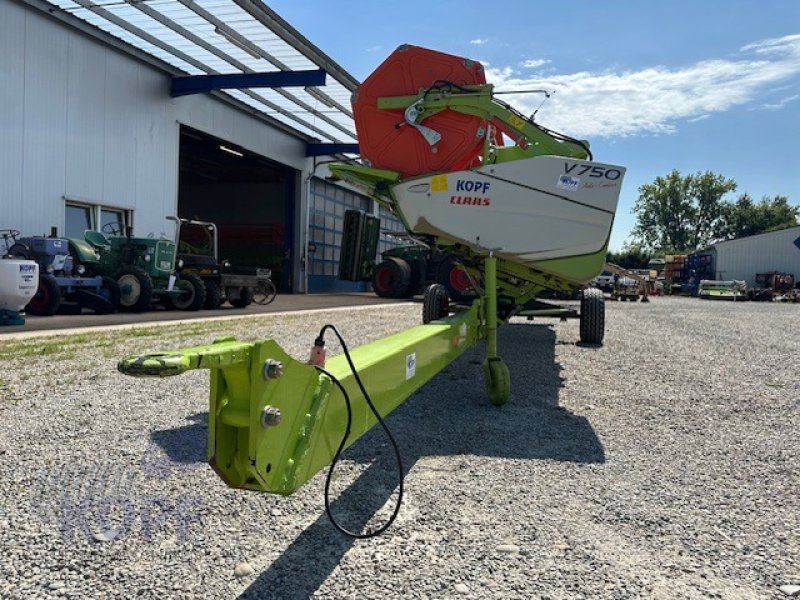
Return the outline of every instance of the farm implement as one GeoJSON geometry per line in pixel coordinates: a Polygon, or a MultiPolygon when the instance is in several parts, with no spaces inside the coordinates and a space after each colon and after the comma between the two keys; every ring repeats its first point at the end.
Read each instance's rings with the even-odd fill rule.
{"type": "MultiPolygon", "coordinates": [[[[576,292],[602,271],[625,168],[592,161],[588,143],[542,127],[497,98],[479,63],[417,47],[401,46],[358,89],[352,100],[362,160],[331,165],[334,175],[362,189],[401,220],[409,234],[421,244],[445,253],[460,266],[474,294],[454,301],[439,282],[425,287],[421,325],[349,351],[341,338],[345,353],[325,361],[325,334],[335,327],[324,325],[306,362],[291,357],[273,340],[243,343],[226,337],[204,346],[122,359],[118,370],[131,376],[166,377],[197,369],[211,370],[207,459],[229,486],[289,495],[329,464],[328,480],[341,452],[378,423],[386,429],[383,418],[470,347],[485,341],[486,355],[482,365],[488,399],[497,406],[507,402],[511,387],[509,372],[497,349],[498,327],[514,316],[580,318],[580,341],[593,345],[602,343],[604,332],[604,298],[599,289],[583,290],[579,308],[548,305],[535,298],[544,291],[576,292]]],[[[356,537],[379,534],[391,521],[380,529],[356,537]]]]}

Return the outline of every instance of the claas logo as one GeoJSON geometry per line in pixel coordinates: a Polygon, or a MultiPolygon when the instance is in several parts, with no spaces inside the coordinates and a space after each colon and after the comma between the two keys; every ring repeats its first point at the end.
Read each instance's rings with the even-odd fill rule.
{"type": "Polygon", "coordinates": [[[475,192],[482,195],[454,195],[450,197],[450,204],[477,206],[491,206],[491,198],[484,195],[488,193],[490,182],[485,181],[459,180],[456,183],[456,191],[475,192]]]}

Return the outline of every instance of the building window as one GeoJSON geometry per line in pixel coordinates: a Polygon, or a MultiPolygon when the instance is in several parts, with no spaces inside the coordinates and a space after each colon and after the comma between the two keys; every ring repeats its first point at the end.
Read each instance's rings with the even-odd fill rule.
{"type": "Polygon", "coordinates": [[[336,276],[338,272],[341,238],[343,227],[345,210],[352,209],[370,212],[371,201],[367,197],[333,185],[318,179],[313,179],[311,191],[311,210],[309,226],[310,244],[315,248],[314,252],[309,254],[309,274],[314,275],[336,276]]]}
{"type": "Polygon", "coordinates": [[[85,230],[98,230],[111,235],[123,235],[126,227],[131,224],[132,211],[96,204],[75,201],[65,199],[65,237],[83,238],[85,230]]]}
{"type": "Polygon", "coordinates": [[[73,204],[67,203],[65,210],[65,235],[68,237],[83,238],[85,230],[90,230],[94,228],[94,223],[92,207],[88,205],[73,204]]]}
{"type": "Polygon", "coordinates": [[[113,235],[123,235],[125,231],[126,219],[126,211],[116,209],[102,208],[100,212],[101,217],[100,222],[100,230],[113,235]]]}
{"type": "Polygon", "coordinates": [[[387,209],[381,206],[379,208],[379,215],[381,227],[381,234],[378,245],[378,254],[379,256],[384,252],[392,248],[410,243],[405,236],[406,232],[405,228],[400,220],[387,209]]]}

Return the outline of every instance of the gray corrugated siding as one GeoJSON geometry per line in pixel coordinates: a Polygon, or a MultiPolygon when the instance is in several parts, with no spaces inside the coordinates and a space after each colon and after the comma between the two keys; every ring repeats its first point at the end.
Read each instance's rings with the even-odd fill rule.
{"type": "Polygon", "coordinates": [[[749,286],[754,286],[756,273],[775,271],[793,273],[796,278],[800,277],[800,249],[792,243],[800,236],[800,226],[780,231],[719,243],[714,246],[716,253],[715,267],[718,278],[726,280],[745,280],[749,286]]]}
{"type": "Polygon", "coordinates": [[[304,142],[207,95],[170,99],[168,75],[66,27],[36,10],[11,2],[0,0],[0,131],[4,140],[0,147],[0,228],[21,228],[25,234],[47,233],[52,225],[64,229],[64,196],[134,210],[134,223],[137,235],[173,231],[165,216],[176,212],[178,176],[178,127],[181,122],[300,170],[308,169],[304,142]]]}

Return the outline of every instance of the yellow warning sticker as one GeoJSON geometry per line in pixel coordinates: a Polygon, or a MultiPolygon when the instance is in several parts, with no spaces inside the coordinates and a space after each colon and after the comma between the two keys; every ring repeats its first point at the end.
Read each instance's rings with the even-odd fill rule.
{"type": "Polygon", "coordinates": [[[439,175],[431,178],[431,192],[440,192],[448,190],[448,186],[447,175],[439,175]]]}
{"type": "Polygon", "coordinates": [[[515,115],[511,115],[508,120],[509,123],[514,127],[518,129],[522,129],[525,125],[525,121],[515,115]]]}

